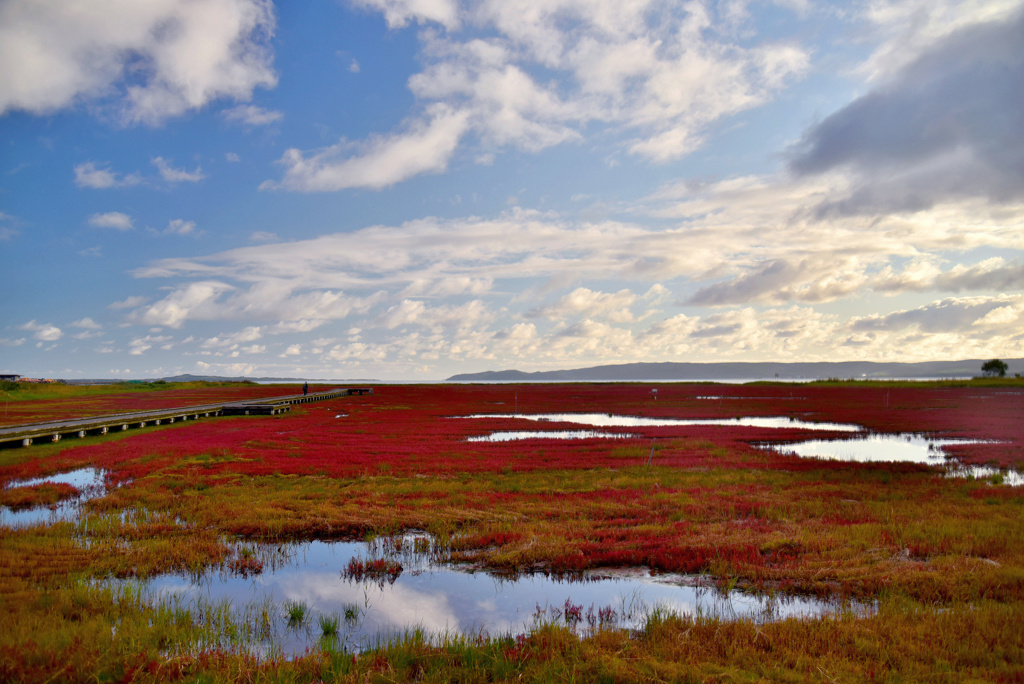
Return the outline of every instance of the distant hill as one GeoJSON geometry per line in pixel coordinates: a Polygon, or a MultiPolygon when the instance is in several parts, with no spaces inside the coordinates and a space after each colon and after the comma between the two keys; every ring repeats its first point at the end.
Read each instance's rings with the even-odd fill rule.
{"type": "MultiPolygon", "coordinates": [[[[598,366],[568,370],[525,372],[517,370],[491,371],[453,375],[446,380],[451,382],[570,381],[766,380],[823,379],[827,378],[854,379],[917,378],[970,378],[981,374],[982,359],[907,363],[869,362],[824,362],[802,363],[738,362],[706,363],[638,363],[598,366]]],[[[1011,373],[1024,372],[1024,359],[1006,359],[1011,373]]]]}

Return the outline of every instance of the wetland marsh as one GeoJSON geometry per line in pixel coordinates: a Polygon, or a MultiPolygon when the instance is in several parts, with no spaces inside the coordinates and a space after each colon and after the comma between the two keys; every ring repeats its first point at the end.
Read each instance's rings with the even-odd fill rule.
{"type": "MultiPolygon", "coordinates": [[[[1018,472],[1024,462],[1024,394],[1007,383],[874,383],[730,386],[727,398],[712,384],[662,384],[655,402],[647,385],[388,385],[366,395],[298,407],[286,416],[222,418],[1,452],[0,594],[8,628],[0,638],[0,675],[6,681],[159,681],[634,680],[781,679],[795,681],[898,681],[919,678],[989,681],[1024,677],[1024,492],[1018,472]],[[886,435],[932,445],[924,460],[846,460],[797,450],[858,436],[864,450],[886,435]],[[531,433],[508,441],[471,441],[483,435],[531,433]],[[947,477],[950,462],[974,469],[964,477],[947,477]],[[522,415],[502,412],[514,400],[522,415]]],[[[73,396],[20,400],[19,415],[81,414],[73,396]]],[[[145,393],[148,406],[181,400],[184,389],[171,386],[145,393]]],[[[82,397],[93,407],[126,401],[92,392],[82,397]]],[[[202,401],[204,388],[192,387],[187,396],[202,401]]],[[[246,389],[210,388],[237,396],[246,389]]]]}

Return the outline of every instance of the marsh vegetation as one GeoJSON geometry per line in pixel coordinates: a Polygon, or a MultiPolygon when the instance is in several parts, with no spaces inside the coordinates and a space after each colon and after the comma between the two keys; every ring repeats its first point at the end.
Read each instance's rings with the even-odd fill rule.
{"type": "MultiPolygon", "coordinates": [[[[23,493],[53,475],[87,467],[102,473],[103,490],[63,519],[31,521],[0,530],[0,598],[7,628],[0,631],[0,679],[7,681],[230,681],[773,680],[840,681],[938,679],[1013,681],[1024,675],[1024,487],[1011,485],[1024,460],[1024,384],[996,383],[760,385],[661,385],[656,403],[647,385],[387,386],[375,394],[303,406],[284,416],[224,418],[0,452],[4,505],[50,506],[79,496],[68,490],[23,493]],[[749,597],[783,606],[818,601],[838,609],[734,615],[654,600],[623,619],[625,602],[590,600],[582,592],[597,583],[567,584],[571,592],[529,605],[522,623],[410,623],[350,636],[375,619],[384,594],[433,573],[457,572],[491,582],[578,580],[602,574],[639,573],[656,583],[684,577],[712,597],[749,597]],[[934,462],[852,462],[804,457],[760,446],[849,437],[849,432],[808,428],[808,424],[858,425],[874,433],[914,433],[944,442],[945,455],[934,462]],[[636,416],[662,423],[607,429],[629,433],[620,439],[469,441],[470,437],[539,427],[507,412],[515,396],[520,412],[636,416]],[[330,563],[328,589],[270,596],[258,590],[296,567],[295,551],[343,542],[355,545],[330,563]],[[943,477],[952,461],[993,468],[985,477],[943,477]],[[223,582],[250,588],[245,598],[190,590],[223,582]],[[760,416],[793,417],[792,425],[772,427],[735,421],[760,416]],[[289,634],[301,634],[302,649],[288,650],[289,634]]],[[[23,415],[118,405],[124,397],[89,392],[80,396],[29,400],[23,415]]],[[[576,429],[575,423],[551,421],[543,429],[576,429]]],[[[173,387],[149,390],[162,398],[178,390],[173,387]]]]}

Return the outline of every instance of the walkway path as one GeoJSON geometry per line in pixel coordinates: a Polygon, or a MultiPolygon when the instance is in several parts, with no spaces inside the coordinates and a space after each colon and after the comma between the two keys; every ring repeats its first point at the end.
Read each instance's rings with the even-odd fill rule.
{"type": "Polygon", "coordinates": [[[372,388],[347,388],[313,393],[306,395],[300,394],[233,402],[225,402],[73,419],[0,427],[0,447],[28,446],[36,442],[55,442],[65,437],[82,437],[93,434],[105,434],[109,431],[121,431],[129,429],[223,415],[273,415],[290,411],[292,405],[330,399],[357,394],[373,394],[372,388]]]}

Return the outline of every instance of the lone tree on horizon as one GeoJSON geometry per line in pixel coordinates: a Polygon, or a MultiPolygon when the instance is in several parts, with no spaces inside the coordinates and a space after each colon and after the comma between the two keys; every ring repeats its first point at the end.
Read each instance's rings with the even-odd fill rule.
{"type": "Polygon", "coordinates": [[[1005,377],[1008,367],[1006,363],[999,359],[995,358],[983,363],[981,369],[983,373],[986,377],[1005,377]]]}

